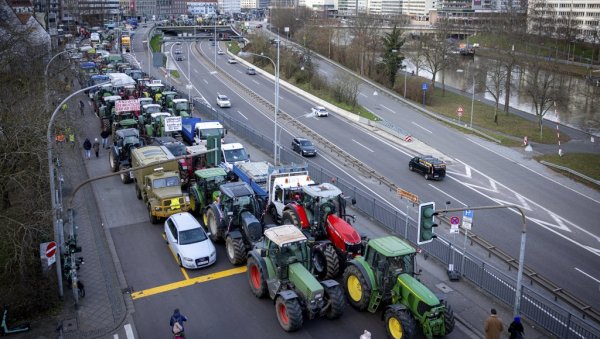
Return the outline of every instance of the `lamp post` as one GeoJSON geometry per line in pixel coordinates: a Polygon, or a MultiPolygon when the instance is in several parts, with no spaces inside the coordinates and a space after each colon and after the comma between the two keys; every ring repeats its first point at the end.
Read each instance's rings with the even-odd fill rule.
{"type": "Polygon", "coordinates": [[[76,91],[72,93],[59,104],[55,109],[49,121],[47,131],[48,162],[49,172],[49,179],[51,198],[52,216],[55,242],[57,243],[56,260],[56,269],[59,293],[59,297],[63,297],[62,271],[61,258],[61,247],[62,245],[61,238],[62,229],[58,226],[63,224],[58,211],[58,205],[55,184],[55,173],[53,163],[53,151],[52,153],[53,146],[52,129],[54,120],[64,103],[65,103],[74,96],[82,92],[111,83],[109,82],[105,82],[100,84],[87,87],[76,91]]]}
{"type": "Polygon", "coordinates": [[[217,68],[216,64],[217,52],[218,43],[217,40],[217,29],[216,27],[217,21],[215,16],[214,23],[214,63],[215,71],[217,68]]]}
{"type": "Polygon", "coordinates": [[[44,73],[45,87],[45,108],[48,109],[49,107],[49,101],[48,82],[48,72],[49,66],[54,59],[60,55],[61,55],[70,51],[73,51],[70,49],[59,52],[50,59],[46,65],[44,73]]]}
{"type": "Polygon", "coordinates": [[[274,165],[277,166],[277,145],[278,147],[277,138],[277,119],[279,108],[279,70],[280,42],[279,35],[276,41],[277,45],[277,57],[276,62],[269,57],[262,54],[257,54],[249,52],[242,52],[242,53],[259,57],[263,57],[270,61],[273,65],[275,69],[275,102],[274,125],[274,165]]]}
{"type": "Polygon", "coordinates": [[[147,44],[148,52],[147,54],[148,58],[148,73],[147,71],[148,76],[150,76],[151,64],[150,66],[151,58],[151,48],[148,40],[143,40],[142,43],[147,44]]]}
{"type": "MultiPolygon", "coordinates": [[[[473,121],[474,107],[475,87],[475,74],[474,70],[470,67],[470,68],[472,71],[472,101],[471,105],[470,122],[469,128],[473,129],[472,128],[473,121]]],[[[462,69],[459,69],[455,71],[461,73],[465,71],[462,69]]]]}

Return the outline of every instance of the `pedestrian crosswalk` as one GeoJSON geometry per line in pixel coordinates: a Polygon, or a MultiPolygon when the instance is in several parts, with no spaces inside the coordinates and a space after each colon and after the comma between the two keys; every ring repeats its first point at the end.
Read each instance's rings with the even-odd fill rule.
{"type": "Polygon", "coordinates": [[[127,323],[116,333],[113,334],[113,339],[135,339],[133,328],[131,324],[127,323]]]}

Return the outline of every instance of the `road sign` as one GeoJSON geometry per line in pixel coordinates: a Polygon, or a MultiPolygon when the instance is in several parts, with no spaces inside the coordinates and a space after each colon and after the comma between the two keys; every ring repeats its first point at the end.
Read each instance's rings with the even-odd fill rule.
{"type": "Polygon", "coordinates": [[[48,267],[55,263],[56,261],[56,251],[57,249],[56,242],[51,241],[53,242],[41,243],[40,246],[40,254],[42,261],[46,261],[48,267]]]}
{"type": "Polygon", "coordinates": [[[471,230],[472,223],[473,217],[473,210],[465,210],[463,213],[462,229],[471,230]]]}
{"type": "Polygon", "coordinates": [[[455,216],[452,216],[450,219],[451,228],[450,231],[451,234],[455,233],[459,233],[459,230],[460,218],[455,216]]]}
{"type": "Polygon", "coordinates": [[[415,204],[420,202],[418,196],[413,193],[407,191],[400,188],[397,189],[397,194],[401,196],[401,198],[405,198],[415,204]]]}
{"type": "Polygon", "coordinates": [[[464,109],[462,105],[458,107],[457,110],[458,117],[462,117],[464,112],[464,109]]]}
{"type": "Polygon", "coordinates": [[[428,89],[428,85],[427,83],[423,83],[422,85],[422,89],[423,91],[427,91],[428,89]]]}

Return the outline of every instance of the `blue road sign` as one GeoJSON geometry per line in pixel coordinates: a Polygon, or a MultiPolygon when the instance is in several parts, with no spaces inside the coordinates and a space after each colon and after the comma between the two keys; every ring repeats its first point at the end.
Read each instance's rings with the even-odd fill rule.
{"type": "Polygon", "coordinates": [[[467,210],[463,211],[463,217],[467,218],[471,218],[472,220],[473,216],[473,210],[467,210]]]}
{"type": "Polygon", "coordinates": [[[422,89],[423,91],[427,91],[428,89],[428,85],[427,83],[423,83],[422,85],[422,89]]]}

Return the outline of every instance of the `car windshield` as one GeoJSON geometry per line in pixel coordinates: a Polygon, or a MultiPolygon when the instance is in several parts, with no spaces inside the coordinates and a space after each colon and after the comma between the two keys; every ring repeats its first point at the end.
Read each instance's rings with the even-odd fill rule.
{"type": "Polygon", "coordinates": [[[226,162],[233,162],[244,161],[248,159],[248,156],[244,148],[240,149],[226,150],[224,152],[226,162]]]}
{"type": "Polygon", "coordinates": [[[186,146],[182,144],[176,143],[170,143],[172,144],[167,144],[166,146],[172,154],[174,156],[179,156],[187,154],[186,146]]]}
{"type": "Polygon", "coordinates": [[[219,96],[219,99],[223,101],[225,101],[229,99],[225,96],[219,96]]]}
{"type": "Polygon", "coordinates": [[[200,135],[201,140],[206,140],[208,135],[209,136],[220,135],[222,139],[224,136],[224,130],[221,128],[212,128],[214,129],[206,128],[208,129],[204,129],[198,130],[200,135]]]}
{"type": "Polygon", "coordinates": [[[302,146],[312,146],[312,143],[310,141],[306,140],[299,140],[299,144],[302,146]]]}
{"type": "Polygon", "coordinates": [[[200,228],[195,228],[179,232],[179,237],[178,237],[180,245],[184,245],[196,243],[203,241],[207,239],[207,237],[204,231],[200,228]]]}
{"type": "Polygon", "coordinates": [[[405,273],[410,274],[414,273],[413,257],[410,255],[403,255],[405,256],[389,257],[388,262],[390,267],[390,271],[396,274],[405,273]]]}
{"type": "Polygon", "coordinates": [[[175,187],[180,186],[180,181],[178,177],[168,177],[166,178],[161,178],[153,180],[152,186],[155,188],[175,187]]]}
{"type": "Polygon", "coordinates": [[[135,144],[139,143],[139,141],[138,137],[134,136],[126,136],[123,141],[123,143],[124,145],[129,144],[135,144]]]}
{"type": "Polygon", "coordinates": [[[150,114],[160,112],[160,107],[156,106],[151,106],[146,109],[146,113],[150,114]]]}

